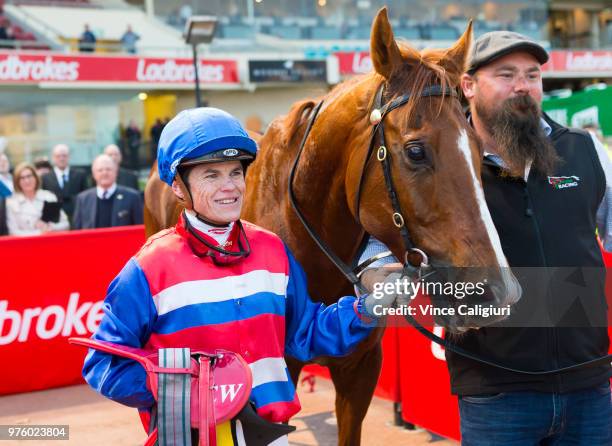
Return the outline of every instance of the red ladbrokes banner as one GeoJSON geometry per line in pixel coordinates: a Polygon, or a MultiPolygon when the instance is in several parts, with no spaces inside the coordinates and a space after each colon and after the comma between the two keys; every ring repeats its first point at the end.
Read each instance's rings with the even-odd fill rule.
{"type": "Polygon", "coordinates": [[[90,336],[97,327],[102,317],[102,303],[108,286],[131,256],[135,254],[145,240],[143,226],[68,232],[36,237],[0,237],[0,269],[1,273],[0,290],[0,395],[43,389],[82,382],[81,370],[86,352],[84,348],[69,345],[66,339],[70,336],[90,336]]]}
{"type": "MultiPolygon", "coordinates": [[[[608,50],[594,51],[587,51],[553,50],[549,52],[550,59],[542,68],[545,75],[564,77],[577,76],[575,77],[602,76],[612,76],[612,51],[608,50]]],[[[366,73],[372,70],[372,62],[368,52],[338,52],[334,54],[338,58],[340,74],[344,76],[366,73]]]]}
{"type": "MultiPolygon", "coordinates": [[[[195,72],[191,58],[156,58],[132,56],[108,56],[60,54],[44,52],[36,52],[28,53],[12,51],[0,51],[0,83],[92,83],[129,83],[152,84],[184,84],[192,86],[195,78],[195,72]]],[[[225,60],[199,59],[199,81],[204,84],[239,84],[237,60],[225,60]]]]}

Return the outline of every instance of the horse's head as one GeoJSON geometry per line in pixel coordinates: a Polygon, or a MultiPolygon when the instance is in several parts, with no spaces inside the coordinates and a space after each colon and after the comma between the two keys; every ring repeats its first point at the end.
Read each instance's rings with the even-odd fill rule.
{"type": "MultiPolygon", "coordinates": [[[[371,56],[375,72],[370,76],[374,91],[383,87],[380,101],[374,99],[367,110],[370,128],[381,118],[378,109],[382,110],[382,125],[384,129],[384,144],[380,136],[380,125],[368,162],[364,165],[368,143],[353,152],[347,175],[347,190],[352,209],[366,230],[388,245],[398,258],[404,259],[407,248],[398,228],[403,219],[414,246],[425,253],[437,273],[432,280],[447,280],[456,284],[460,282],[488,283],[483,292],[458,301],[453,297],[447,298],[447,304],[455,307],[459,304],[481,304],[502,307],[516,303],[521,295],[520,285],[510,270],[485,200],[480,177],[483,152],[454,92],[458,88],[471,42],[471,24],[453,47],[447,50],[425,50],[420,53],[407,45],[396,42],[384,7],[374,20],[371,37],[371,56]],[[392,205],[380,158],[379,145],[386,146],[390,174],[403,218],[391,216],[399,210],[392,205]],[[397,105],[386,111],[385,104],[397,105]],[[401,97],[407,94],[411,97],[404,102],[401,97]],[[361,175],[364,182],[359,186],[361,175]]],[[[504,317],[456,316],[440,321],[450,330],[460,330],[488,325],[504,317]]],[[[417,252],[408,250],[411,263],[417,264],[423,260],[417,252]]],[[[356,138],[353,143],[363,145],[364,138],[356,138]]],[[[435,303],[441,296],[433,296],[435,303]]]]}

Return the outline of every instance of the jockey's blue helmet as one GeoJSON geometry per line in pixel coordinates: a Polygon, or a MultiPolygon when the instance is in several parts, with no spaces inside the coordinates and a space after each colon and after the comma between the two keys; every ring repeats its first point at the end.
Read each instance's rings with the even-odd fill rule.
{"type": "Polygon", "coordinates": [[[171,185],[177,173],[178,166],[186,166],[204,163],[238,160],[247,165],[254,160],[257,150],[257,144],[247,133],[237,119],[225,111],[211,107],[202,107],[182,111],[165,126],[160,136],[157,155],[159,174],[162,181],[171,185]]]}

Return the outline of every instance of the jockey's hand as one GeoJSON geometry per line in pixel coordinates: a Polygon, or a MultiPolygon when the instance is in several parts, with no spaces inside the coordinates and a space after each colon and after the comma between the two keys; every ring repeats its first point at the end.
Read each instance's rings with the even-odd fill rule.
{"type": "Polygon", "coordinates": [[[403,269],[402,263],[391,263],[385,265],[381,267],[374,267],[366,269],[361,276],[361,282],[363,286],[364,286],[368,293],[372,293],[374,289],[376,283],[384,282],[387,277],[388,276],[393,273],[401,273],[403,269]]]}
{"type": "MultiPolygon", "coordinates": [[[[370,291],[370,293],[359,298],[359,313],[367,317],[374,318],[379,318],[385,316],[385,309],[408,304],[413,297],[411,293],[410,280],[408,276],[404,275],[402,269],[395,268],[378,268],[378,270],[385,270],[376,272],[376,278],[384,277],[384,281],[371,281],[371,287],[366,286],[370,291]]],[[[371,279],[375,278],[372,274],[371,279]]]]}

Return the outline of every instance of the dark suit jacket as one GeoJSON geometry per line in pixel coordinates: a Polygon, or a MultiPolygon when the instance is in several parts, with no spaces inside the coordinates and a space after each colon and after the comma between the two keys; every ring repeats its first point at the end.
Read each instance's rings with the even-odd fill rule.
{"type": "Polygon", "coordinates": [[[123,186],[132,188],[139,191],[138,179],[137,175],[133,172],[127,169],[120,167],[118,172],[117,181],[116,179],[117,184],[123,186]]]}
{"type": "Polygon", "coordinates": [[[82,171],[75,168],[71,167],[68,179],[68,185],[63,189],[61,188],[58,182],[54,171],[53,170],[42,176],[42,189],[48,190],[54,193],[57,197],[58,201],[62,202],[62,207],[70,219],[72,218],[75,203],[74,202],[77,195],[88,188],[87,179],[87,175],[82,171]]]}
{"type": "MultiPolygon", "coordinates": [[[[121,226],[139,224],[143,224],[143,206],[140,194],[132,189],[118,185],[115,193],[113,199],[111,226],[121,226]]],[[[75,212],[73,218],[73,229],[91,229],[96,227],[96,207],[97,201],[96,188],[94,187],[78,194],[76,201],[75,212]]]]}
{"type": "Polygon", "coordinates": [[[7,223],[6,206],[6,197],[0,197],[0,236],[7,235],[8,233],[7,223]]]}

